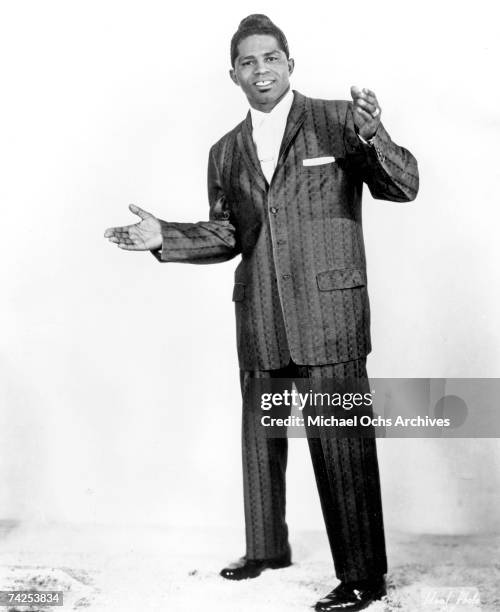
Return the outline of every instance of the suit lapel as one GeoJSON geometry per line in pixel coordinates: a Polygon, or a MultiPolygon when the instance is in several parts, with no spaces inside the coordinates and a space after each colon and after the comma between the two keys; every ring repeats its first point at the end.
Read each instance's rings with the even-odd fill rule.
{"type": "Polygon", "coordinates": [[[305,117],[306,97],[295,91],[294,92],[294,99],[288,116],[284,134],[281,145],[279,155],[278,166],[281,165],[292,142],[303,122],[304,122],[305,117]]]}
{"type": "Polygon", "coordinates": [[[241,129],[237,135],[237,142],[246,163],[253,175],[259,187],[265,191],[268,189],[268,184],[262,171],[260,162],[258,158],[255,145],[253,141],[251,115],[249,111],[246,118],[243,122],[241,129]]]}
{"type": "MultiPolygon", "coordinates": [[[[250,170],[254,176],[257,183],[264,191],[268,190],[269,186],[261,168],[252,135],[252,129],[251,114],[249,111],[246,118],[241,125],[241,129],[237,135],[237,142],[246,163],[250,170]]],[[[284,134],[281,145],[278,162],[276,170],[282,165],[286,154],[305,118],[306,97],[294,90],[294,99],[288,116],[284,134]]]]}

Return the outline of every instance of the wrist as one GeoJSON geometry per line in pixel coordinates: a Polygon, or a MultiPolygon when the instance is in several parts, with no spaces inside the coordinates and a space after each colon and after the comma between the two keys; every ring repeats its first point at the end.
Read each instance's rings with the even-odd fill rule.
{"type": "Polygon", "coordinates": [[[155,244],[154,249],[161,249],[163,245],[163,237],[161,233],[153,239],[153,243],[155,244]]]}
{"type": "MultiPolygon", "coordinates": [[[[372,146],[378,130],[379,124],[374,131],[366,132],[356,126],[355,127],[355,131],[358,137],[365,145],[372,146]]],[[[367,126],[362,126],[365,127],[367,126]]]]}
{"type": "Polygon", "coordinates": [[[368,146],[374,146],[374,144],[375,134],[374,134],[371,136],[370,137],[366,136],[363,137],[362,135],[358,133],[358,136],[362,143],[368,146]]]}

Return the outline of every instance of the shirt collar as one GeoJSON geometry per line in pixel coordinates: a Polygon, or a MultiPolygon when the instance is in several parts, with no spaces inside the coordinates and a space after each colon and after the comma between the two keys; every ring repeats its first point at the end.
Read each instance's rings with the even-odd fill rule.
{"type": "Polygon", "coordinates": [[[290,111],[294,98],[293,92],[290,88],[285,95],[275,107],[268,113],[266,113],[250,107],[250,111],[251,115],[253,128],[260,126],[266,120],[278,121],[281,119],[285,121],[290,111]]]}

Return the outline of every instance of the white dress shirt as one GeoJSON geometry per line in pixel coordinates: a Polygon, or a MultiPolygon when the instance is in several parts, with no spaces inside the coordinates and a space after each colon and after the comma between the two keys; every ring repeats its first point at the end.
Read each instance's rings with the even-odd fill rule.
{"type": "Polygon", "coordinates": [[[263,173],[266,178],[268,183],[270,183],[278,161],[279,153],[286,125],[288,115],[292,105],[294,97],[293,93],[290,89],[279,103],[268,113],[262,112],[253,108],[250,108],[253,130],[252,134],[263,173]]]}

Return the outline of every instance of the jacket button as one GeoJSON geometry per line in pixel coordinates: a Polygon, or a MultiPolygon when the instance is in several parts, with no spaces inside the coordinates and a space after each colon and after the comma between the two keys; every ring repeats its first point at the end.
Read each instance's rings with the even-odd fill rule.
{"type": "Polygon", "coordinates": [[[289,274],[283,274],[282,277],[283,280],[287,280],[291,278],[291,275],[289,274]]]}
{"type": "Polygon", "coordinates": [[[279,210],[275,207],[271,207],[270,210],[272,214],[276,214],[278,211],[279,210]]]}

